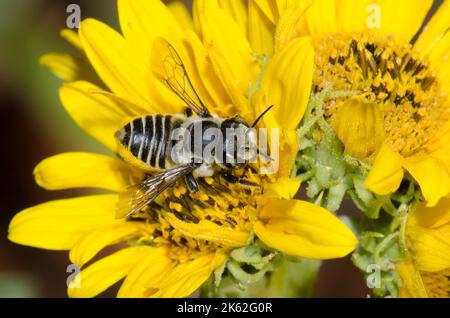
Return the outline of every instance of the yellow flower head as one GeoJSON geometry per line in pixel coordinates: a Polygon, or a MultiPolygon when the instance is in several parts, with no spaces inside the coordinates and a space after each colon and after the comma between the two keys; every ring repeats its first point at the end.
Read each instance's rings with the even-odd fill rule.
{"type": "Polygon", "coordinates": [[[411,256],[409,261],[401,263],[396,266],[403,283],[403,285],[400,291],[402,296],[411,297],[449,297],[450,293],[450,285],[448,279],[450,275],[450,199],[444,198],[434,208],[429,208],[424,205],[420,205],[409,218],[406,228],[406,236],[408,248],[411,256]]]}
{"type": "MultiPolygon", "coordinates": [[[[413,182],[407,191],[399,186],[403,180],[415,180],[420,187],[424,201],[410,217],[407,226],[405,220],[411,207],[399,200],[400,207],[383,205],[383,209],[402,225],[391,223],[394,228],[400,227],[400,231],[387,236],[383,233],[367,233],[382,242],[377,246],[363,246],[377,258],[383,249],[399,237],[401,242],[406,237],[406,253],[411,255],[410,265],[398,264],[397,270],[404,284],[400,294],[417,296],[432,295],[448,296],[448,221],[447,196],[450,192],[449,139],[450,102],[449,98],[450,64],[448,53],[450,42],[450,1],[444,1],[422,31],[421,27],[434,1],[428,0],[402,1],[378,0],[250,0],[247,7],[243,9],[248,13],[246,23],[249,42],[255,51],[276,55],[296,39],[306,36],[311,37],[315,52],[313,92],[318,95],[330,88],[335,91],[351,93],[339,98],[324,99],[323,113],[313,113],[312,116],[323,116],[343,145],[347,156],[370,171],[367,178],[351,180],[356,189],[352,197],[372,204],[366,211],[369,218],[378,220],[379,203],[393,195],[415,202],[413,182]],[[376,199],[367,189],[377,194],[376,199]],[[418,279],[411,274],[414,270],[418,279]],[[405,177],[405,170],[411,175],[405,177]]],[[[235,21],[242,21],[242,14],[234,14],[235,21]]],[[[355,263],[367,265],[355,256],[355,263]]],[[[238,12],[235,7],[229,12],[238,12]]]]}
{"type": "MultiPolygon", "coordinates": [[[[262,175],[250,165],[235,171],[235,177],[245,179],[260,187],[250,187],[230,182],[217,175],[199,179],[200,191],[192,194],[181,181],[165,191],[153,202],[128,218],[116,218],[116,210],[123,202],[121,192],[149,177],[149,172],[127,160],[89,153],[67,153],[46,159],[37,166],[34,173],[38,184],[50,190],[84,187],[106,189],[114,193],[48,202],[20,212],[10,223],[9,239],[20,244],[55,250],[70,250],[70,260],[82,268],[79,286],[70,285],[69,296],[94,297],[126,276],[118,295],[124,297],[183,297],[189,295],[205,283],[214,270],[225,265],[232,250],[254,244],[259,239],[269,248],[292,256],[325,259],[345,256],[355,248],[357,240],[350,230],[336,217],[324,209],[309,203],[292,199],[299,187],[301,181],[290,178],[290,172],[298,146],[294,130],[301,120],[307,104],[312,84],[313,47],[309,38],[297,38],[278,51],[270,61],[251,47],[246,37],[245,26],[231,17],[226,10],[213,1],[196,1],[194,21],[180,3],[166,6],[158,0],[118,0],[121,33],[94,19],[83,20],[78,34],[65,30],[62,34],[79,52],[80,58],[65,54],[48,54],[40,61],[67,82],[60,89],[61,101],[68,112],[81,127],[115,153],[119,153],[127,159],[119,149],[114,134],[132,119],[154,114],[181,114],[187,105],[153,75],[161,68],[159,55],[166,56],[163,49],[154,49],[155,39],[161,39],[173,46],[183,63],[193,87],[212,114],[225,118],[239,115],[251,123],[269,105],[275,105],[261,123],[261,127],[281,129],[279,172],[274,175],[262,175]],[[114,244],[116,252],[88,265],[99,252],[114,244]],[[287,84],[293,81],[299,84],[293,89],[287,84]]],[[[224,2],[232,10],[232,2],[224,2]]]]}
{"type": "MultiPolygon", "coordinates": [[[[326,119],[333,127],[337,135],[344,145],[346,154],[373,165],[365,186],[377,194],[383,195],[396,192],[406,169],[420,185],[424,197],[430,206],[437,204],[438,200],[450,192],[448,144],[450,111],[449,104],[450,63],[448,58],[450,2],[444,2],[416,41],[412,42],[432,4],[432,0],[400,1],[321,0],[287,1],[269,0],[263,1],[251,0],[248,7],[248,37],[253,48],[259,52],[277,52],[300,36],[311,36],[316,53],[313,83],[313,92],[320,92],[329,84],[336,91],[354,91],[356,96],[329,101],[324,105],[326,119]]],[[[239,20],[239,14],[234,19],[239,20]]]]}

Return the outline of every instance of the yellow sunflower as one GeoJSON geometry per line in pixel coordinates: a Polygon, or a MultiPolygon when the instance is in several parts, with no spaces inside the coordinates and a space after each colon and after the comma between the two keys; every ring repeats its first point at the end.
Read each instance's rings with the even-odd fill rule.
{"type": "Polygon", "coordinates": [[[448,97],[450,78],[450,61],[448,57],[450,38],[450,1],[445,1],[417,39],[413,42],[432,4],[432,0],[397,1],[369,0],[250,0],[248,6],[229,4],[234,1],[217,1],[225,9],[234,14],[234,19],[247,27],[248,39],[255,51],[271,54],[282,49],[292,40],[302,36],[311,36],[316,53],[313,90],[318,93],[331,83],[333,90],[356,91],[356,96],[326,103],[325,116],[345,146],[346,154],[373,164],[365,186],[381,196],[397,191],[404,174],[404,168],[419,184],[428,206],[436,205],[439,199],[450,193],[449,154],[448,147],[450,110],[448,97]]]}
{"type": "Polygon", "coordinates": [[[225,11],[215,6],[196,11],[195,24],[186,10],[179,2],[166,6],[158,0],[118,0],[121,33],[96,20],[88,19],[82,22],[78,34],[65,30],[62,34],[78,51],[78,55],[48,54],[40,61],[66,82],[60,89],[60,98],[66,110],[80,126],[114,153],[119,151],[114,135],[130,119],[151,114],[182,114],[186,105],[153,75],[159,67],[151,57],[154,39],[163,38],[174,46],[180,55],[195,89],[213,114],[223,117],[233,117],[238,114],[252,122],[266,105],[258,105],[248,102],[255,91],[269,97],[274,107],[261,126],[281,129],[279,172],[275,175],[260,175],[248,166],[235,173],[261,186],[249,188],[214,177],[200,179],[200,193],[190,193],[182,182],[160,195],[158,199],[135,217],[120,220],[115,217],[121,191],[143,180],[145,172],[118,158],[88,153],[66,153],[46,159],[37,166],[34,172],[38,185],[50,190],[77,188],[100,188],[113,193],[47,202],[18,213],[10,223],[9,239],[19,244],[54,250],[70,250],[70,260],[83,269],[77,278],[67,291],[71,297],[93,297],[125,278],[118,293],[120,297],[186,297],[203,285],[215,270],[225,267],[231,251],[262,241],[272,251],[270,258],[280,252],[293,256],[320,259],[343,257],[355,248],[357,240],[344,223],[327,210],[306,202],[292,199],[300,185],[300,180],[290,178],[290,171],[297,149],[295,130],[305,111],[312,84],[313,48],[308,38],[295,39],[274,55],[270,63],[253,51],[241,28],[225,11]],[[96,255],[109,246],[113,246],[114,253],[97,260],[96,255]],[[292,80],[300,85],[290,90],[292,80]]]}
{"type": "MultiPolygon", "coordinates": [[[[375,259],[380,259],[380,250],[396,254],[399,260],[405,256],[412,259],[397,266],[403,285],[399,295],[422,296],[448,296],[448,232],[445,226],[448,222],[446,206],[450,189],[449,151],[450,105],[448,96],[450,79],[450,62],[448,54],[450,46],[450,1],[445,0],[422,31],[422,26],[433,1],[429,0],[404,1],[362,0],[251,0],[246,5],[217,0],[218,5],[229,12],[243,26],[252,47],[257,53],[276,54],[292,41],[304,36],[311,36],[316,53],[313,81],[313,92],[318,95],[330,88],[337,92],[348,92],[347,97],[330,98],[323,103],[323,116],[345,147],[345,154],[369,172],[365,181],[352,176],[356,192],[352,197],[370,204],[362,208],[371,220],[379,218],[380,202],[395,200],[400,206],[382,206],[393,219],[389,227],[401,232],[382,233],[383,220],[377,220],[377,227],[371,227],[372,232],[366,233],[368,244],[362,243],[365,249],[372,251],[374,242],[379,242],[375,249],[375,259]],[[419,184],[424,202],[413,212],[416,201],[413,184],[407,184],[411,177],[419,184]],[[389,244],[397,237],[401,245],[394,247],[389,244]],[[375,199],[366,189],[378,194],[375,199]],[[386,196],[396,192],[392,198],[386,196]],[[399,190],[402,180],[406,181],[399,190]]],[[[357,254],[355,262],[365,269],[367,263],[362,261],[362,254],[357,254]]],[[[381,263],[388,268],[391,260],[388,255],[381,263]]]]}
{"type": "Polygon", "coordinates": [[[407,244],[411,255],[411,259],[405,262],[395,265],[403,283],[399,294],[404,297],[450,297],[450,284],[449,280],[450,274],[450,198],[444,198],[434,208],[429,208],[422,204],[413,213],[409,218],[406,228],[406,234],[407,244]]]}

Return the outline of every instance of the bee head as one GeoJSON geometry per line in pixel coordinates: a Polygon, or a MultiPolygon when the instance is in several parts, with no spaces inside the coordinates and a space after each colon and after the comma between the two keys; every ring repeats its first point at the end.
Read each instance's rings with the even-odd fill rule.
{"type": "Polygon", "coordinates": [[[249,161],[254,157],[256,150],[256,138],[252,128],[247,123],[243,118],[238,115],[232,118],[224,120],[221,126],[223,141],[223,154],[226,164],[230,165],[233,167],[237,167],[249,161]]]}

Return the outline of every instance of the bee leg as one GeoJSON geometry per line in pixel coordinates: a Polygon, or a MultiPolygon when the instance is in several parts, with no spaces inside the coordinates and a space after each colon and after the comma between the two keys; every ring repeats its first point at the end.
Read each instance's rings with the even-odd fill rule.
{"type": "Polygon", "coordinates": [[[232,174],[228,172],[225,172],[220,175],[226,180],[226,181],[233,184],[237,184],[237,183],[245,186],[261,188],[261,185],[255,183],[250,181],[243,178],[237,177],[232,174]]]}
{"type": "Polygon", "coordinates": [[[188,174],[185,178],[185,182],[188,189],[191,193],[196,193],[199,191],[199,187],[197,182],[195,179],[195,178],[192,173],[190,174],[188,174]]]}
{"type": "Polygon", "coordinates": [[[187,108],[186,107],[185,112],[186,117],[190,117],[193,116],[193,112],[191,108],[187,108]]]}

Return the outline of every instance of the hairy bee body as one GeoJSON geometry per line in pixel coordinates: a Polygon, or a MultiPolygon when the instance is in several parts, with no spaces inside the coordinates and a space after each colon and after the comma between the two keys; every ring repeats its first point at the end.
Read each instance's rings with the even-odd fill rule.
{"type": "Polygon", "coordinates": [[[222,162],[218,161],[216,157],[210,158],[204,158],[201,151],[209,144],[218,141],[208,138],[203,138],[203,135],[196,136],[194,130],[198,128],[201,134],[208,129],[214,128],[220,130],[225,127],[231,127],[231,123],[235,124],[235,118],[225,120],[215,116],[207,117],[206,118],[194,115],[190,115],[186,116],[181,114],[169,115],[156,114],[134,119],[125,125],[122,129],[117,132],[116,137],[124,151],[122,151],[123,157],[130,158],[131,163],[134,163],[139,167],[152,171],[157,170],[167,170],[184,164],[188,164],[197,159],[199,164],[194,171],[195,175],[204,177],[213,175],[213,165],[218,164],[223,167],[226,166],[222,162]],[[200,149],[200,153],[194,153],[194,149],[200,149]],[[174,131],[178,128],[178,132],[174,131]]]}
{"type": "Polygon", "coordinates": [[[184,121],[185,117],[181,115],[165,115],[158,114],[154,115],[149,115],[139,118],[134,119],[124,126],[116,135],[118,141],[133,157],[139,161],[141,165],[148,167],[149,170],[164,170],[172,167],[173,163],[170,158],[171,144],[170,137],[173,130],[181,125],[184,121]]]}

